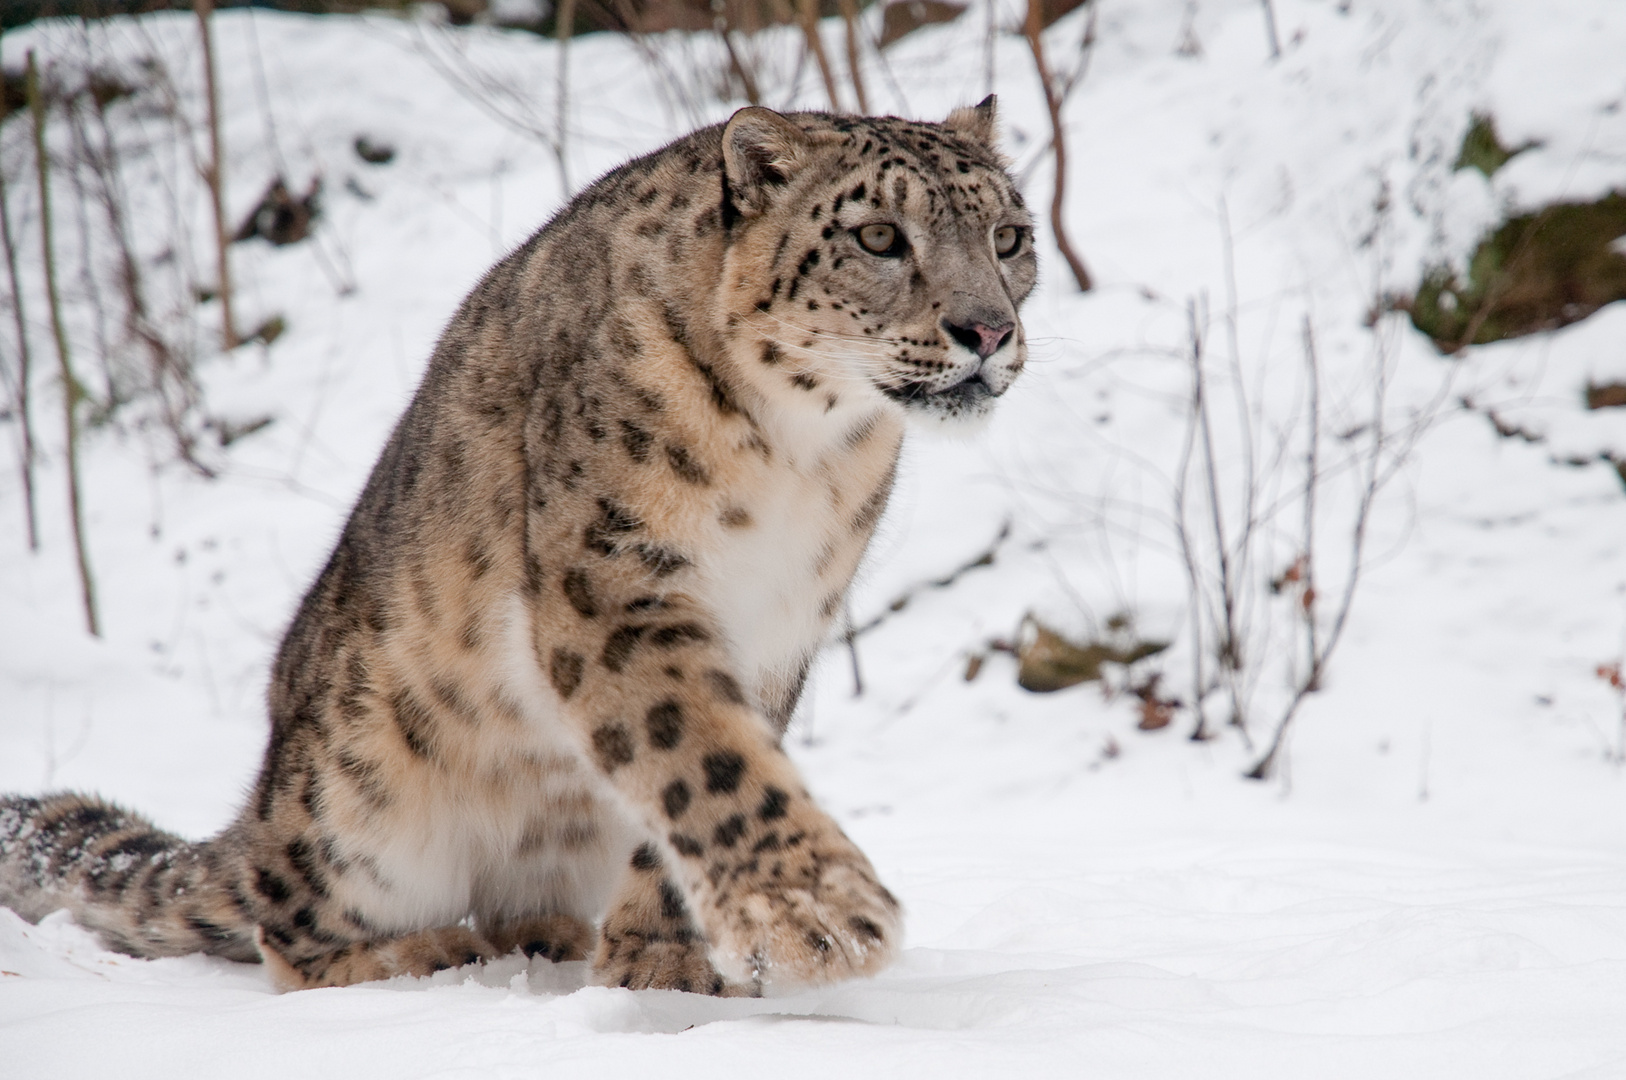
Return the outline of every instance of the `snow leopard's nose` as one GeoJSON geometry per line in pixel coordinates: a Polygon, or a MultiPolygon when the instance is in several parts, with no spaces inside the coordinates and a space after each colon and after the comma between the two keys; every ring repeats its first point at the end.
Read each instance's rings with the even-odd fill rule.
{"type": "Polygon", "coordinates": [[[955,324],[944,318],[942,326],[952,339],[985,360],[1000,349],[1010,338],[1014,330],[1014,323],[1007,322],[992,327],[978,320],[967,324],[955,324]]]}

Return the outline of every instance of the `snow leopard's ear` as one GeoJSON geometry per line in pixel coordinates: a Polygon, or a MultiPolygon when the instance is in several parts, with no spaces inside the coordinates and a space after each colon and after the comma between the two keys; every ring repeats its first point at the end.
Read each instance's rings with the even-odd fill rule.
{"type": "Polygon", "coordinates": [[[764,212],[772,200],[775,188],[783,187],[809,158],[814,144],[807,134],[784,116],[764,107],[754,106],[738,110],[727,123],[723,132],[723,149],[725,196],[725,223],[729,221],[731,211],[742,217],[755,217],[764,212]]]}
{"type": "Polygon", "coordinates": [[[981,144],[997,152],[997,95],[990,94],[975,106],[955,108],[943,122],[943,126],[966,140],[981,144]]]}

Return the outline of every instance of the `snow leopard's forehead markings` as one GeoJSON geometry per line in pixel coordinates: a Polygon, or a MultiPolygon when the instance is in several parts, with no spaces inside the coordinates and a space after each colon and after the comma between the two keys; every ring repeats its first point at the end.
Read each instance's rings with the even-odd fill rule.
{"type": "Polygon", "coordinates": [[[1022,206],[1022,202],[992,151],[943,134],[939,126],[884,118],[868,122],[857,157],[873,165],[881,181],[870,203],[880,208],[900,208],[908,203],[911,190],[918,186],[926,201],[926,223],[936,228],[947,218],[976,218],[988,214],[992,206],[1022,206]],[[891,172],[890,184],[883,182],[891,172]]]}

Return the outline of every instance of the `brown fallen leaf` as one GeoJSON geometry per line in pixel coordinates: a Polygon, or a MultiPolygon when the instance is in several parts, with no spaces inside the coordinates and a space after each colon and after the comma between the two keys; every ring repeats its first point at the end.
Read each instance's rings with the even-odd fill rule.
{"type": "Polygon", "coordinates": [[[1592,410],[1607,408],[1626,407],[1626,383],[1588,384],[1585,389],[1585,403],[1587,409],[1592,410]]]}
{"type": "Polygon", "coordinates": [[[1138,710],[1140,717],[1137,727],[1143,731],[1159,730],[1168,726],[1172,722],[1175,711],[1182,705],[1178,699],[1159,697],[1158,690],[1161,674],[1153,672],[1138,685],[1131,687],[1131,691],[1139,700],[1138,710]]]}

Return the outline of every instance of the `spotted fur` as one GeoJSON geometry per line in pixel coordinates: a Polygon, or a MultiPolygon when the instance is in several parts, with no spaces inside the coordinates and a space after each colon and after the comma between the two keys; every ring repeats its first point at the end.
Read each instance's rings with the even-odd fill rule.
{"type": "Polygon", "coordinates": [[[994,146],[992,99],[939,124],[747,110],[608,174],[487,275],[457,311],[328,562],[298,610],[271,671],[271,738],[251,798],[220,836],[190,844],[117,807],[80,795],[0,799],[0,900],[31,920],[64,906],[112,947],[142,957],[202,951],[266,964],[287,989],[422,973],[519,948],[559,960],[592,953],[599,983],[728,994],[875,972],[899,947],[900,909],[864,857],[810,797],[779,744],[808,670],[888,499],[906,416],[946,423],[978,418],[1017,375],[1026,352],[1016,311],[1035,280],[1029,218],[994,146]]]}

